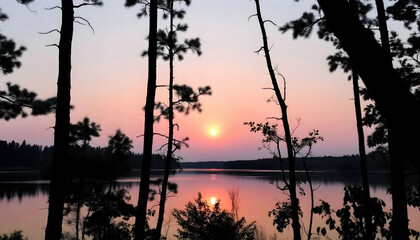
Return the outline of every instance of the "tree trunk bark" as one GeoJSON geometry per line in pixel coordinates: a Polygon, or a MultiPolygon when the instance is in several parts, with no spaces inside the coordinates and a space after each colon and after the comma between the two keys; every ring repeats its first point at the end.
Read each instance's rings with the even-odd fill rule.
{"type": "Polygon", "coordinates": [[[54,141],[53,158],[51,168],[51,176],[48,218],[47,222],[45,240],[57,240],[61,239],[64,202],[67,186],[67,182],[65,170],[65,166],[68,161],[69,132],[70,116],[70,101],[71,79],[71,56],[73,32],[73,21],[74,17],[73,4],[72,0],[61,0],[62,22],[60,34],[59,49],[59,64],[57,88],[57,96],[56,119],[54,137],[54,141]]]}
{"type": "Polygon", "coordinates": [[[173,88],[174,72],[173,65],[174,59],[172,39],[174,35],[173,22],[174,17],[173,14],[173,0],[169,0],[170,2],[170,9],[169,7],[170,15],[170,30],[169,35],[170,39],[169,52],[170,78],[169,76],[169,104],[168,113],[169,127],[168,142],[164,173],[162,185],[162,189],[159,206],[159,211],[157,224],[155,236],[155,240],[159,240],[161,235],[161,231],[163,223],[164,218],[165,206],[167,194],[167,189],[171,164],[172,160],[173,152],[174,124],[173,121],[174,117],[173,104],[173,88]]]}
{"type": "Polygon", "coordinates": [[[299,201],[296,194],[296,186],[295,163],[295,158],[292,145],[290,129],[287,114],[287,106],[279,88],[272,64],[267,41],[267,35],[265,30],[264,21],[262,18],[260,7],[259,0],[255,0],[258,19],[262,35],[263,41],[263,49],[265,54],[266,62],[269,73],[275,93],[281,109],[282,116],[282,120],[287,148],[289,164],[289,190],[291,203],[292,213],[292,225],[294,237],[295,240],[301,240],[300,226],[299,219],[299,201]]]}
{"type": "Polygon", "coordinates": [[[145,229],[147,209],[147,205],[149,193],[150,175],[152,154],[153,138],[154,108],[155,104],[156,82],[157,52],[157,0],[151,0],[150,5],[149,39],[148,56],[148,80],[145,113],[144,137],[143,156],[141,174],[140,190],[136,215],[135,228],[135,240],[141,240],[145,239],[145,229]]]}

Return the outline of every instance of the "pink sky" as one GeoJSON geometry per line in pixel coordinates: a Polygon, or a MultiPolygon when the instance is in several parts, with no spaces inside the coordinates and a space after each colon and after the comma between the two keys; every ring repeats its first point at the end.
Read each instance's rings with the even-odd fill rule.
{"type": "MultiPolygon", "coordinates": [[[[265,101],[272,96],[271,90],[262,90],[271,85],[263,54],[258,55],[253,52],[261,47],[261,37],[256,19],[247,18],[256,12],[253,1],[232,0],[194,1],[187,11],[185,20],[189,25],[188,33],[178,37],[201,37],[203,56],[188,54],[183,62],[175,62],[175,83],[186,84],[194,87],[210,85],[214,95],[202,97],[203,113],[192,112],[189,116],[176,115],[176,121],[180,126],[180,131],[175,133],[177,138],[190,137],[190,147],[177,153],[188,161],[251,159],[271,156],[268,152],[257,148],[261,146],[261,135],[248,132],[249,128],[242,124],[246,121],[260,122],[271,116],[280,117],[279,106],[265,101]],[[219,133],[216,137],[209,136],[208,129],[212,126],[218,127],[219,133]]],[[[139,56],[147,47],[147,19],[138,20],[136,16],[137,7],[132,9],[125,8],[122,1],[104,1],[103,7],[78,9],[75,14],[89,20],[95,29],[95,34],[86,26],[75,25],[73,48],[72,103],[75,107],[71,114],[71,122],[76,122],[87,116],[102,126],[102,136],[92,141],[93,146],[105,146],[109,135],[113,134],[119,128],[134,140],[134,152],[142,153],[142,138],[135,138],[143,133],[144,114],[142,110],[145,102],[147,75],[147,59],[139,56]]],[[[301,118],[302,122],[295,135],[302,137],[313,129],[319,129],[325,141],[316,145],[313,151],[315,156],[357,154],[357,143],[352,90],[352,85],[341,72],[330,74],[325,58],[334,51],[333,47],[316,38],[293,40],[290,34],[281,34],[276,27],[268,24],[267,27],[273,62],[287,79],[287,101],[291,126],[296,126],[295,118],[301,118]]],[[[38,92],[40,97],[50,97],[56,93],[58,50],[52,47],[47,48],[43,45],[59,42],[57,34],[43,35],[36,34],[60,27],[59,10],[45,11],[46,7],[55,6],[49,1],[36,1],[29,7],[37,13],[30,13],[26,7],[12,1],[0,0],[2,10],[11,18],[0,25],[1,32],[28,48],[22,59],[22,67],[9,76],[2,76],[1,90],[5,87],[5,82],[10,81],[38,92]]],[[[0,139],[34,144],[51,145],[53,140],[54,115],[0,122],[0,139]]],[[[263,0],[262,5],[263,15],[279,25],[296,18],[313,3],[296,3],[292,1],[263,0]]],[[[166,84],[168,77],[167,61],[158,60],[158,84],[166,84]]],[[[164,134],[167,130],[167,121],[161,120],[156,126],[156,131],[164,134]]],[[[157,90],[157,100],[164,101],[167,94],[165,89],[161,88],[157,90]]],[[[156,136],[155,149],[163,143],[164,139],[156,136]]],[[[160,19],[161,27],[168,25],[160,19]]]]}

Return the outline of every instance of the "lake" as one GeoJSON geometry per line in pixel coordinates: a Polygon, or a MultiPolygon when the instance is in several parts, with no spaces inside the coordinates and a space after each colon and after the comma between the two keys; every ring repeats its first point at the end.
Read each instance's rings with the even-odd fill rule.
{"type": "MultiPolygon", "coordinates": [[[[200,170],[196,169],[186,169],[181,173],[171,177],[170,181],[178,184],[178,195],[168,198],[165,219],[171,219],[170,213],[173,208],[182,209],[190,201],[197,197],[197,193],[201,192],[204,199],[209,203],[212,197],[220,200],[221,208],[230,210],[231,205],[228,195],[228,190],[239,189],[239,216],[244,216],[249,223],[255,220],[267,236],[276,234],[277,239],[291,239],[292,228],[288,227],[284,233],[278,233],[272,223],[272,218],[268,217],[268,212],[274,208],[276,202],[287,200],[288,196],[279,190],[269,181],[280,174],[274,171],[225,170],[215,169],[200,170]]],[[[9,233],[14,230],[23,230],[23,234],[31,240],[43,239],[48,210],[48,194],[49,182],[36,179],[36,173],[20,173],[0,172],[0,211],[3,215],[0,219],[0,233],[9,233]]],[[[314,193],[315,205],[319,205],[319,199],[329,202],[334,210],[342,206],[343,189],[345,185],[355,183],[360,185],[360,174],[356,172],[312,172],[313,186],[317,189],[314,193]]],[[[385,200],[387,212],[391,207],[391,196],[386,194],[389,183],[389,174],[381,172],[369,173],[372,196],[385,200]]],[[[139,173],[133,173],[131,176],[118,180],[118,187],[125,187],[131,196],[131,203],[137,203],[139,187],[139,173]]],[[[302,220],[303,232],[307,231],[309,221],[310,203],[310,197],[307,185],[302,183],[303,188],[307,194],[299,197],[302,209],[304,214],[302,220]]],[[[420,231],[420,211],[410,207],[409,211],[410,227],[420,231]]],[[[173,235],[177,228],[176,221],[172,218],[169,224],[164,225],[164,230],[168,230],[168,239],[174,239],[173,235]]],[[[325,220],[316,215],[314,219],[313,233],[317,226],[325,226],[325,220]]],[[[64,221],[63,226],[65,231],[74,232],[73,228],[64,221]]],[[[150,223],[153,228],[156,219],[152,219],[150,223]]],[[[329,237],[334,239],[334,234],[329,231],[329,237]]],[[[303,173],[299,173],[300,177],[304,179],[303,173]]],[[[157,204],[149,202],[149,206],[157,204]]],[[[156,174],[152,177],[157,178],[156,174]]]]}

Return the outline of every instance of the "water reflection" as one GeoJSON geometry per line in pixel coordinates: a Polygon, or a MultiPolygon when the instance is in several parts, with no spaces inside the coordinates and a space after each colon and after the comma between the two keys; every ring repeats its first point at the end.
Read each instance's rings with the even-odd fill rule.
{"type": "MultiPolygon", "coordinates": [[[[213,197],[221,203],[221,208],[230,210],[231,206],[228,193],[228,189],[239,189],[239,215],[246,217],[247,221],[255,221],[270,235],[277,232],[272,224],[272,219],[266,214],[274,207],[276,202],[287,200],[288,196],[279,191],[276,187],[268,182],[278,177],[281,173],[270,171],[216,170],[206,170],[188,169],[177,175],[171,177],[170,181],[177,183],[179,192],[175,197],[169,198],[165,218],[170,219],[172,208],[183,209],[187,203],[197,197],[197,193],[201,192],[205,200],[210,204],[213,197]]],[[[48,181],[43,181],[35,177],[30,181],[22,176],[15,177],[8,180],[0,174],[0,210],[5,217],[0,222],[0,233],[9,232],[14,229],[23,229],[31,239],[42,239],[45,223],[48,192],[48,181]],[[39,234],[40,238],[33,238],[34,234],[39,234]],[[27,225],[23,224],[26,220],[32,222],[27,225]],[[22,182],[15,179],[26,179],[22,182]],[[38,224],[34,227],[34,221],[38,224]],[[32,229],[27,226],[37,228],[32,229]]],[[[344,185],[351,183],[360,183],[359,173],[355,172],[348,173],[316,172],[312,174],[314,187],[320,187],[315,192],[316,205],[319,199],[327,200],[336,210],[342,204],[343,190],[344,185]]],[[[390,211],[390,196],[386,194],[386,190],[389,186],[389,174],[376,172],[370,174],[373,195],[387,201],[387,211],[390,211]]],[[[123,188],[128,190],[131,197],[130,203],[134,204],[137,202],[140,172],[134,172],[130,176],[118,180],[113,186],[117,189],[123,188]]],[[[307,195],[300,197],[303,213],[309,213],[310,200],[307,195]]],[[[420,215],[417,210],[414,215],[410,215],[410,224],[420,226],[420,215]]],[[[303,187],[307,192],[304,173],[297,174],[303,183],[303,187]]],[[[176,231],[177,226],[173,226],[173,221],[168,233],[171,237],[176,231]]],[[[316,219],[318,226],[326,224],[324,219],[316,219]]],[[[154,173],[153,178],[158,178],[162,174],[161,170],[154,173]]],[[[306,214],[302,219],[304,225],[308,226],[307,218],[306,214]]],[[[155,227],[155,221],[152,217],[150,224],[155,227]]],[[[151,207],[156,203],[150,203],[151,207]]]]}
{"type": "MultiPolygon", "coordinates": [[[[6,199],[8,202],[16,198],[20,201],[25,197],[36,197],[40,195],[48,195],[49,187],[49,182],[44,180],[40,180],[37,173],[33,172],[22,173],[0,172],[0,200],[6,199]]],[[[187,178],[194,176],[194,181],[197,182],[201,179],[196,177],[201,175],[204,179],[209,176],[212,182],[217,180],[217,175],[229,175],[242,178],[251,178],[258,181],[269,182],[280,178],[280,172],[276,171],[257,170],[253,171],[245,170],[219,170],[211,169],[207,170],[197,169],[188,169],[182,171],[178,178],[187,178]]],[[[311,175],[315,186],[320,185],[324,186],[335,185],[361,184],[361,178],[358,172],[313,172],[311,175]]],[[[370,183],[373,190],[378,189],[387,189],[390,185],[390,177],[389,173],[381,172],[369,172],[370,183]]],[[[130,176],[118,180],[115,186],[121,188],[131,189],[139,185],[139,172],[134,172],[130,176]]],[[[304,184],[306,180],[305,172],[297,172],[297,178],[304,184]]],[[[153,176],[157,178],[162,173],[158,171],[153,176]]]]}

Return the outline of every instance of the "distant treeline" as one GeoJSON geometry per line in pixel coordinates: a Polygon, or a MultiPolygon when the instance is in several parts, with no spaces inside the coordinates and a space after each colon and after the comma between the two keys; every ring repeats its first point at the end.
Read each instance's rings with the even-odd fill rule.
{"type": "MultiPolygon", "coordinates": [[[[181,167],[185,169],[190,168],[208,169],[212,168],[223,169],[243,169],[266,170],[281,170],[280,162],[278,159],[270,158],[271,159],[247,160],[242,160],[218,162],[214,161],[204,162],[191,162],[181,163],[181,167]]],[[[360,171],[360,160],[358,155],[345,155],[347,156],[335,157],[330,156],[318,157],[312,157],[305,159],[309,170],[314,171],[360,171]]],[[[381,155],[375,155],[373,154],[368,156],[367,165],[369,171],[385,171],[389,170],[388,157],[381,155]]],[[[299,157],[296,161],[296,170],[304,170],[303,161],[299,157]]],[[[288,162],[286,158],[283,161],[285,171],[288,169],[288,162]]]]}
{"type": "MultiPolygon", "coordinates": [[[[52,158],[53,147],[49,146],[32,145],[28,144],[24,141],[20,144],[13,141],[12,142],[0,141],[0,170],[41,170],[49,164],[52,158]]],[[[141,166],[142,154],[139,154],[131,152],[129,164],[131,169],[139,169],[141,166]]],[[[164,169],[164,156],[157,154],[153,156],[152,167],[154,169],[164,169]]],[[[105,152],[107,148],[97,147],[94,148],[89,146],[86,148],[87,154],[92,153],[100,154],[105,152]]]]}
{"type": "MultiPolygon", "coordinates": [[[[28,144],[24,141],[20,144],[13,141],[12,142],[0,141],[0,170],[41,170],[51,162],[53,148],[49,146],[32,145],[28,144]]],[[[194,168],[203,169],[244,169],[267,170],[280,170],[280,164],[279,160],[271,158],[271,159],[246,160],[226,161],[190,162],[181,163],[181,168],[188,169],[194,168]]],[[[339,157],[326,156],[322,157],[311,157],[306,159],[307,166],[312,171],[316,170],[319,171],[323,170],[330,171],[358,171],[360,167],[359,155],[347,155],[339,157]]],[[[375,171],[389,170],[389,165],[387,156],[378,154],[369,154],[367,162],[368,170],[375,171]]],[[[130,153],[130,157],[129,164],[131,169],[141,169],[142,154],[130,153]]],[[[152,163],[152,169],[164,169],[164,156],[155,154],[152,163]]],[[[88,147],[86,152],[95,153],[101,153],[105,152],[106,148],[98,147],[88,147]]],[[[296,170],[304,170],[302,159],[297,159],[296,164],[296,170]]],[[[287,158],[284,162],[284,168],[288,169],[287,158]]]]}

